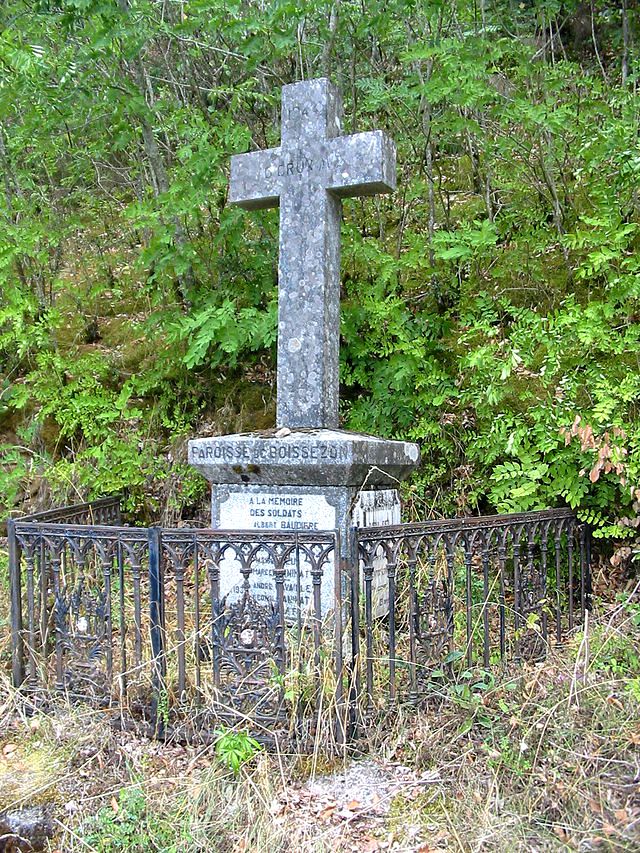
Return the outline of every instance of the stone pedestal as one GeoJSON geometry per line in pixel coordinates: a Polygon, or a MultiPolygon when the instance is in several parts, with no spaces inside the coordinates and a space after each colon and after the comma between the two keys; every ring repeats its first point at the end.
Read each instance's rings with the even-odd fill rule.
{"type": "MultiPolygon", "coordinates": [[[[189,441],[189,462],[212,483],[212,527],[218,529],[290,532],[339,531],[343,559],[351,566],[358,557],[349,553],[352,527],[399,523],[399,498],[393,486],[408,475],[419,462],[418,445],[337,430],[313,429],[282,430],[197,439],[189,441]]],[[[299,604],[302,610],[309,608],[312,594],[310,568],[303,560],[298,568],[293,561],[285,581],[287,619],[296,619],[299,604]]],[[[252,592],[258,602],[274,601],[275,593],[271,565],[264,563],[252,571],[252,592]]],[[[239,566],[229,559],[227,566],[221,566],[221,592],[232,602],[240,593],[242,579],[239,566]]],[[[322,585],[322,611],[327,614],[333,607],[335,587],[333,566],[327,566],[322,585]]],[[[375,613],[384,615],[386,586],[383,564],[373,588],[382,591],[376,596],[375,613]]]]}
{"type": "Polygon", "coordinates": [[[387,440],[368,435],[333,429],[283,429],[279,430],[196,439],[189,441],[189,462],[213,484],[317,486],[351,486],[362,489],[378,486],[394,486],[419,464],[419,449],[416,443],[387,440]]]}

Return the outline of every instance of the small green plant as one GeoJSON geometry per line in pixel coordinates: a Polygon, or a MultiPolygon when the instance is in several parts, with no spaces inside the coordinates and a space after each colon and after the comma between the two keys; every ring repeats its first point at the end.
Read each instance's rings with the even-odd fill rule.
{"type": "Polygon", "coordinates": [[[89,830],[85,837],[86,842],[97,853],[115,853],[122,850],[128,853],[150,853],[161,850],[168,853],[177,849],[172,839],[175,834],[166,823],[159,821],[156,810],[149,812],[147,800],[142,788],[137,786],[121,789],[117,799],[114,798],[108,806],[104,806],[91,820],[89,830]]]}
{"type": "MultiPolygon", "coordinates": [[[[640,605],[636,602],[628,601],[623,598],[621,604],[622,609],[625,615],[626,630],[622,630],[618,627],[611,625],[596,625],[590,634],[591,657],[590,667],[592,671],[604,674],[630,682],[637,681],[640,674],[640,652],[638,648],[637,637],[640,626],[640,605]]],[[[576,642],[581,642],[583,636],[582,631],[576,638],[576,642]]]]}
{"type": "Polygon", "coordinates": [[[223,729],[217,731],[218,738],[215,745],[215,754],[220,761],[237,775],[241,767],[253,758],[262,748],[261,744],[245,731],[235,731],[223,729]]]}
{"type": "Polygon", "coordinates": [[[531,770],[531,759],[527,756],[528,746],[523,740],[516,747],[509,736],[505,734],[499,740],[498,748],[489,750],[489,756],[488,765],[497,769],[501,767],[510,771],[518,777],[522,776],[531,770]]]}
{"type": "MultiPolygon", "coordinates": [[[[466,713],[466,717],[461,726],[460,733],[465,734],[476,724],[486,728],[491,728],[493,723],[492,715],[483,702],[483,696],[495,689],[495,678],[492,673],[481,669],[465,669],[459,672],[453,672],[453,681],[447,684],[443,682],[442,687],[452,702],[466,713]]],[[[465,654],[458,649],[449,653],[445,660],[446,665],[451,666],[462,659],[465,654]]],[[[448,677],[444,669],[437,669],[432,671],[431,678],[439,681],[448,677]]]]}
{"type": "Polygon", "coordinates": [[[0,467],[0,511],[3,516],[17,504],[24,483],[29,475],[29,464],[28,460],[18,447],[2,443],[0,447],[0,453],[3,461],[0,467]]]}
{"type": "Polygon", "coordinates": [[[635,701],[640,703],[640,677],[634,677],[636,678],[631,678],[626,681],[625,688],[628,693],[635,701]]]}
{"type": "Polygon", "coordinates": [[[167,727],[169,723],[169,698],[167,689],[164,687],[158,692],[156,709],[157,715],[157,725],[167,727]]]}

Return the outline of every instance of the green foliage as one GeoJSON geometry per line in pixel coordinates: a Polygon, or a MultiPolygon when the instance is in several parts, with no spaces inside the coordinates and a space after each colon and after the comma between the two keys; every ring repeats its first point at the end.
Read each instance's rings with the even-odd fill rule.
{"type": "Polygon", "coordinates": [[[531,758],[527,754],[522,748],[522,744],[514,743],[514,739],[505,734],[501,736],[495,748],[487,750],[490,754],[488,763],[490,767],[509,771],[518,777],[526,777],[530,772],[532,764],[531,758]]]}
{"type": "Polygon", "coordinates": [[[215,754],[219,761],[237,775],[244,764],[253,759],[262,748],[259,742],[244,731],[236,731],[224,729],[217,732],[217,739],[215,743],[215,754]]]}
{"type": "MultiPolygon", "coordinates": [[[[640,681],[640,650],[638,646],[638,637],[640,633],[640,604],[634,601],[630,601],[623,597],[620,606],[625,618],[622,628],[619,624],[597,624],[589,637],[590,649],[590,670],[612,678],[623,680],[632,694],[637,697],[637,688],[640,681]]],[[[576,639],[576,643],[584,641],[584,635],[582,632],[576,639]]]]}
{"type": "Polygon", "coordinates": [[[29,473],[29,458],[21,452],[20,448],[7,444],[0,444],[0,454],[3,460],[0,469],[0,510],[6,511],[15,505],[21,493],[22,484],[26,481],[29,473]]]}
{"type": "Polygon", "coordinates": [[[158,814],[141,788],[136,785],[121,789],[116,801],[115,797],[110,804],[102,808],[89,823],[84,841],[97,853],[118,853],[123,850],[129,853],[152,853],[152,851],[165,851],[171,853],[180,849],[180,829],[165,819],[158,819],[158,814]]]}
{"type": "Polygon", "coordinates": [[[634,528],[620,526],[640,494],[638,340],[640,333],[638,98],[634,92],[639,24],[637,9],[627,9],[629,38],[625,49],[620,4],[591,4],[587,41],[579,39],[584,3],[541,3],[402,2],[339,5],[335,30],[326,0],[289,4],[193,2],[170,8],[155,2],[16,2],[1,10],[0,59],[6,72],[0,85],[0,373],[0,439],[6,446],[0,483],[4,508],[20,504],[29,478],[44,473],[54,495],[126,492],[130,508],[154,514],[171,494],[177,513],[188,511],[198,494],[170,454],[175,442],[245,401],[228,396],[240,377],[270,398],[275,358],[278,211],[250,214],[226,206],[227,169],[231,153],[278,144],[280,84],[329,72],[345,92],[345,130],[385,127],[398,144],[400,182],[395,197],[344,202],[341,376],[344,426],[421,441],[424,462],[413,483],[414,504],[441,513],[524,510],[567,504],[593,522],[599,535],[628,535],[634,528]],[[160,490],[157,484],[174,473],[185,488],[160,490]]]}
{"type": "Polygon", "coordinates": [[[236,368],[240,356],[272,345],[276,341],[277,319],[277,302],[272,299],[265,312],[253,307],[238,308],[235,301],[227,297],[221,306],[211,304],[183,319],[177,325],[174,332],[176,341],[186,341],[188,345],[182,362],[189,368],[200,366],[206,362],[211,366],[227,365],[236,368]]]}

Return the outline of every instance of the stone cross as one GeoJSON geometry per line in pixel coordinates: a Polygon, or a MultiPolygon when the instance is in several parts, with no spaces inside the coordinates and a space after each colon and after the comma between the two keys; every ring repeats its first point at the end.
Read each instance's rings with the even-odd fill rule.
{"type": "Polygon", "coordinates": [[[338,427],[340,295],[340,222],[342,197],[370,195],[395,190],[395,144],[381,131],[341,136],[342,105],[339,91],[325,78],[283,86],[282,95],[281,147],[232,156],[229,202],[250,209],[280,206],[277,384],[277,426],[295,428],[333,428],[338,427]]]}

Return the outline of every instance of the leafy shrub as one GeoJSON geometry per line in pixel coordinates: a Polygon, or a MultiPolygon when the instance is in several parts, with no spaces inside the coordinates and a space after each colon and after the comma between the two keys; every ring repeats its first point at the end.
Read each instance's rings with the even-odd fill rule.
{"type": "Polygon", "coordinates": [[[98,853],[119,853],[123,851],[130,853],[171,853],[180,849],[181,827],[159,813],[156,807],[151,807],[147,797],[139,786],[121,789],[117,799],[113,798],[110,804],[102,808],[88,824],[85,840],[98,853]]]}

